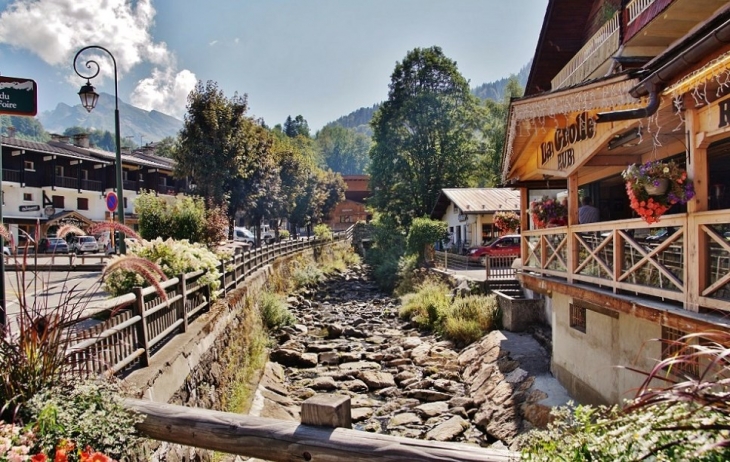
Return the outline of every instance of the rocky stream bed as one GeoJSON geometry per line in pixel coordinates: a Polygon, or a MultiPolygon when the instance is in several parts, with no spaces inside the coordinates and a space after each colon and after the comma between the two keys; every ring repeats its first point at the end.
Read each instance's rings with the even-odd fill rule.
{"type": "Polygon", "coordinates": [[[398,317],[399,300],[379,292],[363,267],[354,267],[315,289],[304,290],[286,300],[298,323],[279,332],[279,344],[272,351],[254,400],[251,415],[299,421],[299,409],[303,400],[320,393],[344,394],[351,397],[353,427],[360,430],[429,440],[462,442],[488,446],[510,447],[519,433],[546,424],[551,405],[563,404],[569,398],[549,373],[549,355],[532,335],[495,331],[463,350],[457,350],[452,343],[419,331],[398,317]]]}

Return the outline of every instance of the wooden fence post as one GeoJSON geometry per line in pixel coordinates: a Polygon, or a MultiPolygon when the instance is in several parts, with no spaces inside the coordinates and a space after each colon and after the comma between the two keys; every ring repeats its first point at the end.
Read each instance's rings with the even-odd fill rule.
{"type": "Polygon", "coordinates": [[[133,311],[135,316],[139,315],[141,318],[137,327],[137,332],[141,346],[145,350],[140,359],[142,367],[147,367],[149,364],[150,353],[149,348],[149,341],[148,330],[145,315],[144,298],[141,287],[134,287],[133,289],[136,299],[133,305],[133,311]]]}
{"type": "Polygon", "coordinates": [[[352,428],[350,397],[345,395],[323,394],[312,396],[303,402],[301,408],[301,424],[306,425],[323,426],[331,428],[352,428]]]}
{"type": "Polygon", "coordinates": [[[221,278],[222,280],[221,286],[223,291],[223,296],[225,297],[227,293],[226,269],[226,265],[224,261],[220,261],[220,269],[222,276],[221,278]]]}
{"type": "Polygon", "coordinates": [[[188,330],[188,312],[187,307],[188,303],[187,296],[187,288],[186,277],[185,273],[181,273],[178,277],[180,286],[180,293],[182,297],[182,314],[183,324],[182,331],[185,332],[188,330]]]}

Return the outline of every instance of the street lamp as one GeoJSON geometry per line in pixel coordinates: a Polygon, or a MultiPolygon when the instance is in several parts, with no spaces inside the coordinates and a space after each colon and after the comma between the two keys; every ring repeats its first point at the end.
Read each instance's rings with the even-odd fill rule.
{"type": "MultiPolygon", "coordinates": [[[[83,85],[78,93],[84,108],[89,112],[93,110],[98,100],[99,95],[89,81],[99,75],[100,67],[96,61],[90,59],[85,62],[85,67],[91,71],[92,75],[84,75],[77,69],[77,62],[80,55],[85,51],[91,49],[97,49],[106,53],[111,57],[114,67],[115,112],[115,133],[116,155],[115,165],[116,169],[117,211],[118,222],[124,226],[124,207],[121,154],[120,131],[120,123],[118,101],[118,89],[117,66],[115,58],[110,51],[103,47],[95,45],[85,47],[78,51],[74,58],[73,62],[74,70],[79,77],[87,79],[87,83],[83,85]]],[[[124,239],[124,234],[120,232],[120,238],[119,247],[121,255],[126,253],[126,247],[124,239]]]]}

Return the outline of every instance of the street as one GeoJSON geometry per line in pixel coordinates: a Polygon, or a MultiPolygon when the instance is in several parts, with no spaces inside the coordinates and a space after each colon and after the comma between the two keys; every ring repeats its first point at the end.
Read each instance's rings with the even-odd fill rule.
{"type": "MultiPolygon", "coordinates": [[[[99,271],[78,272],[58,271],[53,271],[49,263],[49,268],[36,271],[5,271],[5,293],[8,324],[12,329],[16,327],[15,321],[22,308],[28,310],[34,317],[39,315],[57,312],[67,318],[72,318],[79,315],[82,311],[108,297],[101,287],[99,271]]],[[[50,257],[39,257],[39,265],[42,258],[46,258],[50,261],[50,257]]]]}

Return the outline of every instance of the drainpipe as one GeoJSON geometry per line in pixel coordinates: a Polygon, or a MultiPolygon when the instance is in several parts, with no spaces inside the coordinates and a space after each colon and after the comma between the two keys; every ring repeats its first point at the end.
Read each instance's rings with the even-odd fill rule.
{"type": "Polygon", "coordinates": [[[659,92],[663,90],[668,83],[672,81],[679,75],[700,62],[705,56],[730,43],[730,19],[725,19],[723,23],[683,51],[679,50],[679,54],[653,72],[628,92],[635,98],[649,96],[649,104],[643,108],[602,113],[597,114],[597,122],[600,123],[649,117],[655,113],[659,106],[659,92]]]}

